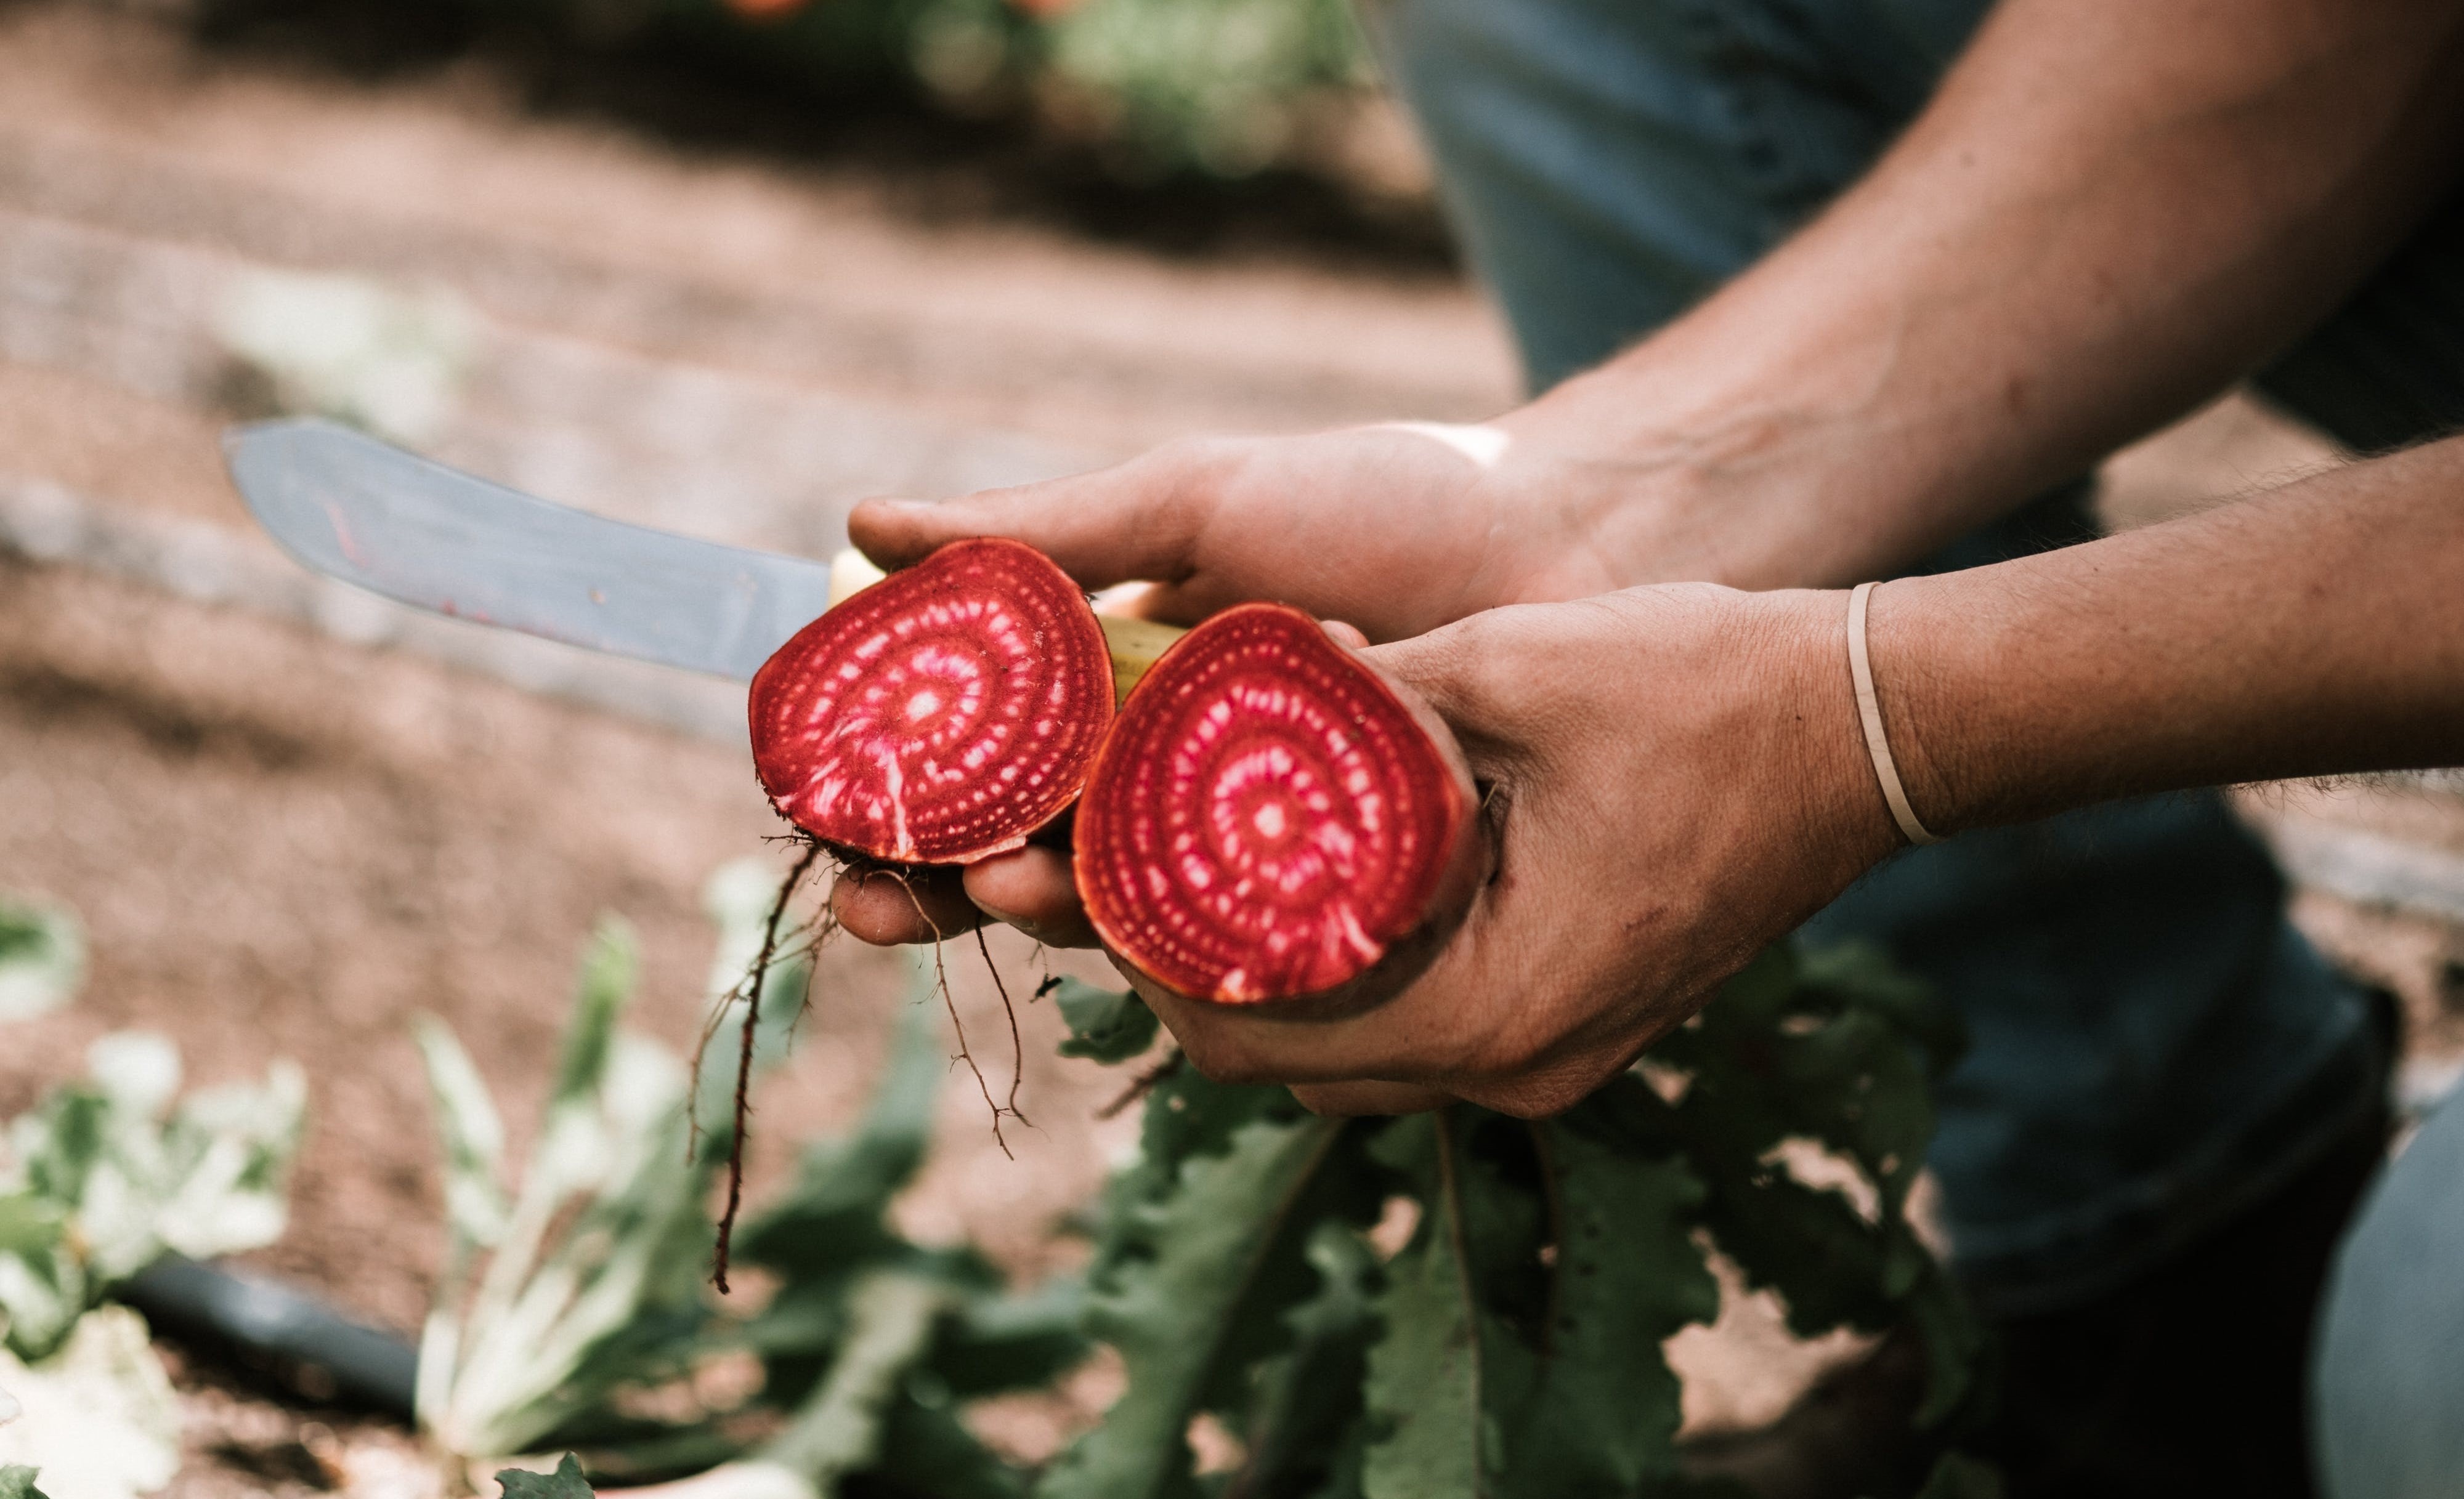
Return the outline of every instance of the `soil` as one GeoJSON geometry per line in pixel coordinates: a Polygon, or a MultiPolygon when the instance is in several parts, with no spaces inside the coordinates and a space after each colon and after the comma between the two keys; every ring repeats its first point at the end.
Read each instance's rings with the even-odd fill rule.
{"type": "MultiPolygon", "coordinates": [[[[407,68],[359,68],[331,36],[249,27],[212,38],[115,8],[0,3],[0,482],[50,486],[100,512],[245,532],[214,449],[235,402],[210,325],[221,288],[244,271],[344,269],[455,296],[483,328],[483,349],[434,451],[556,497],[728,540],[825,551],[853,497],[890,488],[928,494],[1063,471],[1198,430],[1285,430],[1387,416],[1478,417],[1511,400],[1516,377],[1494,318],[1422,242],[1328,222],[1297,198],[1124,198],[964,131],[860,120],[815,135],[765,106],[722,130],[679,123],[732,116],[707,93],[645,99],[639,75],[568,72],[464,38],[407,68]]],[[[0,560],[0,885],[65,899],[89,925],[94,976],[74,1010],[11,1031],[0,1052],[0,1115],[22,1109],[105,1030],[143,1025],[174,1038],[198,1082],[243,1076],[284,1055],[308,1068],[314,1114],[286,1238],[254,1260],[406,1334],[422,1316],[442,1243],[428,1103],[405,1025],[422,1010],[451,1023],[497,1093],[520,1149],[540,1105],[578,946],[602,912],[637,928],[646,962],[634,1025],[682,1048],[702,1018],[710,935],[697,904],[702,879],[777,832],[739,744],[542,695],[416,651],[356,644],[250,604],[193,602],[96,568],[0,560]]],[[[1133,1125],[1092,1117],[1118,1077],[1052,1056],[1056,1017],[1026,1008],[1026,1129],[1002,1156],[971,1085],[946,1091],[935,1161],[898,1214],[922,1238],[973,1237],[1021,1278],[1072,1255],[1055,1222],[1091,1193],[1133,1125]]],[[[423,1493],[411,1439],[381,1422],[274,1402],[208,1365],[176,1357],[192,1454],[174,1493],[423,1493]]],[[[846,945],[826,954],[798,1056],[759,1103],[755,1192],[800,1141],[856,1113],[910,981],[904,959],[846,945]]],[[[2315,932],[2402,988],[2431,1048],[2464,1052],[2464,953],[2451,925],[2310,893],[2300,909],[2315,932]]],[[[2148,518],[2322,455],[2242,405],[2116,468],[2121,518],[2148,518]]],[[[1681,1341],[1695,1428],[1766,1420],[1843,1347],[1792,1344],[1768,1307],[1739,1296],[1720,1328],[1681,1341]]],[[[1108,1397],[1100,1366],[1060,1399],[1004,1402],[979,1422],[1014,1452],[1045,1453],[1108,1397]]],[[[993,994],[967,946],[949,964],[979,1057],[1004,1060],[993,994]]],[[[2362,797],[2374,816],[2464,849],[2451,802],[2362,797]]],[[[1021,994],[1051,958],[1002,938],[994,947],[1021,994]]]]}

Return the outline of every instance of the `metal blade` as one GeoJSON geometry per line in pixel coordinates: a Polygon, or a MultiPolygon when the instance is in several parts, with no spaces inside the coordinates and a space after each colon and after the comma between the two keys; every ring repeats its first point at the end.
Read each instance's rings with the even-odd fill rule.
{"type": "Polygon", "coordinates": [[[826,607],[830,588],[827,565],[803,559],[731,547],[619,522],[544,501],[427,460],[329,421],[298,418],[231,429],[223,439],[228,467],[253,513],[284,548],[311,569],[419,607],[626,656],[746,680],[782,642],[826,607]]]}

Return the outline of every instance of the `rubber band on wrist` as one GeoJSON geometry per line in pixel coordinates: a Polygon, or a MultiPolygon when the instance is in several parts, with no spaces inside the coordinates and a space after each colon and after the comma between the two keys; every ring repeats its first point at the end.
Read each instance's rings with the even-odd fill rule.
{"type": "Polygon", "coordinates": [[[1869,582],[1859,584],[1851,591],[1847,626],[1850,667],[1864,739],[1884,801],[1900,830],[1913,846],[1926,846],[1943,841],[1925,827],[1913,811],[1888,744],[1874,681],[1867,642],[1868,599],[1878,584],[1869,582]]]}

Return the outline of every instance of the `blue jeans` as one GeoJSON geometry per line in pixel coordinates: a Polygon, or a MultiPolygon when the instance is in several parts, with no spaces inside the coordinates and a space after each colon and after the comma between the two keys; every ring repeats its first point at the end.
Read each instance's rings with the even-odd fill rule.
{"type": "MultiPolygon", "coordinates": [[[[1810,938],[1878,938],[1956,1002],[1972,1047],[1941,1090],[1941,1129],[1932,1154],[1960,1272],[1991,1310],[2055,1311],[2125,1279],[2283,1182],[2366,1109],[2379,1073],[2359,998],[2286,923],[2281,875],[2213,793],[2109,805],[2025,827],[1981,831],[1894,858],[1811,922],[1810,938]]],[[[1394,81],[1421,120],[1462,242],[1508,314],[1535,388],[1595,363],[1678,313],[1761,254],[1859,174],[1920,107],[1985,9],[1982,0],[1365,0],[1366,16],[1394,81]]],[[[1968,539],[1926,565],[1969,566],[2092,536],[2079,484],[1968,539]]]]}
{"type": "Polygon", "coordinates": [[[2321,1479],[2334,1499],[2464,1499],[2464,1090],[2440,1106],[2366,1198],[2332,1273],[2316,1359],[2314,1405],[2321,1479]]]}
{"type": "MultiPolygon", "coordinates": [[[[1958,1270],[1991,1312],[2054,1312],[2127,1279],[2282,1183],[2370,1108],[2382,1075],[2360,999],[2286,923],[2280,873],[2216,795],[2200,793],[2117,804],[1902,853],[1808,924],[1811,938],[1878,938],[1957,1003],[1972,1046],[1944,1085],[1933,1154],[1958,1270]]],[[[1535,389],[1598,362],[1680,312],[1764,253],[1859,173],[1919,109],[1987,8],[1986,0],[1361,0],[1370,32],[1439,163],[1444,202],[1472,261],[1506,309],[1535,389]]],[[[2259,381],[2264,389],[2358,448],[2389,445],[2464,419],[2464,211],[2452,204],[2337,315],[2259,381]]],[[[2371,1365],[2372,1334],[2336,1333],[2387,1314],[2356,1299],[2353,1267],[2402,1252],[2444,1290],[2443,1343],[2410,1342],[2455,1433],[2464,1400],[2464,1168],[2414,1168],[2409,1156],[2385,1187],[2351,1258],[2328,1342],[2329,1374],[2371,1365]]],[[[2090,537],[2083,483],[2049,496],[1929,560],[1926,570],[1973,565],[2090,537]]],[[[2416,1152],[2433,1144],[2464,1160],[2464,1105],[2451,1105],[2416,1152]]],[[[2453,1445],[2436,1479],[2403,1495],[2464,1495],[2464,1445],[2453,1445]]]]}

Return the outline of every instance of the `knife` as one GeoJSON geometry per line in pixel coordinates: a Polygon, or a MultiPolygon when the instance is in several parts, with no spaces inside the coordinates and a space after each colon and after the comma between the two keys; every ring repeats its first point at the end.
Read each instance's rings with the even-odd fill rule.
{"type": "MultiPolygon", "coordinates": [[[[583,647],[745,681],[797,630],[833,605],[886,576],[851,547],[828,563],[715,543],[614,520],[537,498],[413,454],[332,421],[301,417],[233,427],[223,435],[227,467],[252,513],[291,556],[312,570],[418,607],[583,647]]],[[[1116,693],[1123,696],[1182,629],[1116,613],[1098,600],[1098,622],[1112,650],[1116,693]]]]}
{"type": "Polygon", "coordinates": [[[837,564],[724,545],[625,523],[545,501],[407,452],[337,423],[312,417],[233,427],[222,440],[231,478],[257,520],[297,561],[316,571],[410,606],[608,652],[746,681],[777,648],[833,601],[881,575],[851,551],[837,564]]]}

